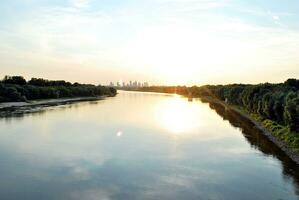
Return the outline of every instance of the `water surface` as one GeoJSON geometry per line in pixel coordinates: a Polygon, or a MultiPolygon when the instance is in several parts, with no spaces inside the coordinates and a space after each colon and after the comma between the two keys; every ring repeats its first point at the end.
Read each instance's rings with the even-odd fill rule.
{"type": "Polygon", "coordinates": [[[298,166],[262,135],[252,124],[235,113],[219,105],[202,103],[198,99],[191,102],[178,96],[151,93],[121,92],[118,96],[101,101],[93,102],[84,102],[61,106],[47,108],[38,112],[0,119],[0,199],[7,200],[33,199],[44,200],[150,200],[201,200],[299,200],[299,173],[298,166]]]}

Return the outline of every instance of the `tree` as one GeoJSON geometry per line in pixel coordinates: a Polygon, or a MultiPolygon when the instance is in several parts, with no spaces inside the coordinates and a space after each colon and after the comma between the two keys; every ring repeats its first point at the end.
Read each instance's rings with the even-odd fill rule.
{"type": "Polygon", "coordinates": [[[24,77],[20,76],[5,76],[2,82],[2,83],[9,84],[25,85],[27,84],[26,79],[25,81],[24,77]]]}
{"type": "Polygon", "coordinates": [[[285,122],[289,127],[291,131],[299,131],[299,97],[298,93],[297,96],[294,92],[290,92],[287,97],[286,104],[284,111],[284,118],[285,122]]]}
{"type": "Polygon", "coordinates": [[[32,79],[28,81],[29,86],[30,85],[39,86],[48,86],[48,80],[47,80],[40,78],[32,78],[32,79]]]}
{"type": "Polygon", "coordinates": [[[299,80],[295,79],[288,79],[287,82],[286,80],[284,84],[288,86],[293,87],[297,89],[299,89],[299,80]]]}

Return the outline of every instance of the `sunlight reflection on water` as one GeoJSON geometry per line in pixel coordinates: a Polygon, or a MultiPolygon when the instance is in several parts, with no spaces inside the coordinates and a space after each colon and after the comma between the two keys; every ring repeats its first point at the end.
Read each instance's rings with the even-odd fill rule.
{"type": "Polygon", "coordinates": [[[156,109],[155,118],[158,124],[162,127],[167,130],[171,133],[178,134],[182,134],[187,132],[200,126],[201,125],[198,114],[195,110],[196,108],[193,104],[178,96],[174,96],[173,98],[169,98],[165,100],[160,102],[156,105],[156,109]]]}

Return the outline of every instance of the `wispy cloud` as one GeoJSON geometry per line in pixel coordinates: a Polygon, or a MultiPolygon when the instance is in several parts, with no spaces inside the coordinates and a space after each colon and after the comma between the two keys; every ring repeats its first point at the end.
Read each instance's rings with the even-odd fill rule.
{"type": "Polygon", "coordinates": [[[229,0],[200,0],[202,1],[194,0],[155,0],[158,2],[163,6],[163,5],[169,10],[180,12],[184,12],[201,11],[213,9],[226,6],[229,2],[229,0]]]}
{"type": "Polygon", "coordinates": [[[272,16],[273,20],[278,21],[276,20],[280,20],[280,17],[276,15],[274,15],[272,16]]]}
{"type": "Polygon", "coordinates": [[[90,1],[91,0],[70,0],[71,5],[76,8],[85,8],[89,7],[90,1]]]}
{"type": "Polygon", "coordinates": [[[222,7],[226,6],[228,2],[226,1],[218,1],[210,0],[208,1],[194,2],[190,2],[190,4],[188,5],[182,6],[178,11],[186,12],[193,11],[208,10],[222,7]]]}

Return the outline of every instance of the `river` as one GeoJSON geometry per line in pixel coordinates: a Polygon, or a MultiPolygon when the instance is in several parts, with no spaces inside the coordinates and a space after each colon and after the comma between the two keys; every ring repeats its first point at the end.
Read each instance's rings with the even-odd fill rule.
{"type": "Polygon", "coordinates": [[[195,99],[191,103],[185,98],[174,95],[150,93],[126,92],[120,91],[116,97],[98,101],[76,103],[46,108],[32,112],[0,118],[0,199],[7,200],[97,200],[238,200],[299,200],[299,166],[293,162],[278,148],[266,138],[247,120],[221,105],[205,103],[195,99]]]}

